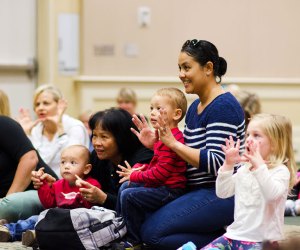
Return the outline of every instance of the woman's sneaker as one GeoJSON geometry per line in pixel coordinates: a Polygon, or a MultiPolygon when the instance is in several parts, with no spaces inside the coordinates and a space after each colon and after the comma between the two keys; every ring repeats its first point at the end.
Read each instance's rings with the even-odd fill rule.
{"type": "Polygon", "coordinates": [[[11,235],[7,227],[6,227],[2,225],[0,225],[0,242],[7,242],[11,240],[11,235]]]}
{"type": "Polygon", "coordinates": [[[0,219],[0,225],[8,224],[8,221],[5,219],[0,219]]]}

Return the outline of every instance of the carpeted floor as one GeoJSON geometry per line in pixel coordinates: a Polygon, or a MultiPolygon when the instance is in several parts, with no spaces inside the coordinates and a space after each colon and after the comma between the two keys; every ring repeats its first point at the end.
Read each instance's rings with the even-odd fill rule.
{"type": "MultiPolygon", "coordinates": [[[[300,216],[296,217],[285,217],[285,225],[284,229],[286,237],[286,239],[296,238],[299,239],[300,237],[300,216]]],[[[1,243],[0,241],[0,250],[12,250],[12,249],[16,250],[33,249],[30,247],[26,247],[21,244],[21,242],[5,243],[1,243]]]]}

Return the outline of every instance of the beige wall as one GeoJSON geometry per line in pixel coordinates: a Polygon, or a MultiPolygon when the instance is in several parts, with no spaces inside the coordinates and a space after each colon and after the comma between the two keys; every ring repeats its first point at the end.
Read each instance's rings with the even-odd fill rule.
{"type": "MultiPolygon", "coordinates": [[[[300,108],[300,64],[298,60],[300,56],[300,30],[298,26],[300,19],[298,12],[300,8],[300,1],[296,0],[255,0],[251,1],[241,0],[212,1],[196,0],[190,0],[185,2],[177,0],[162,1],[136,0],[115,2],[100,0],[83,1],[82,8],[82,56],[81,79],[91,76],[99,79],[94,81],[94,95],[102,96],[102,91],[107,88],[125,85],[140,89],[138,85],[149,85],[153,92],[156,87],[165,86],[160,84],[160,77],[174,77],[174,82],[179,82],[176,78],[178,74],[177,58],[181,45],[186,39],[197,38],[210,40],[217,45],[219,52],[228,62],[228,70],[223,82],[239,84],[242,88],[255,92],[262,97],[263,111],[284,114],[290,117],[295,125],[300,125],[300,116],[296,113],[300,108]],[[151,21],[148,27],[139,27],[137,19],[139,6],[148,6],[151,11],[151,21]],[[126,57],[124,46],[129,43],[138,47],[138,55],[134,57],[126,57]],[[115,49],[111,55],[100,55],[98,50],[106,46],[111,46],[115,49]],[[114,78],[115,85],[102,79],[108,76],[114,78]],[[147,81],[150,76],[158,78],[156,84],[147,81]],[[141,81],[129,82],[130,77],[135,77],[141,81]]],[[[102,99],[95,107],[110,106],[117,89],[111,93],[111,101],[107,102],[102,99]]],[[[80,108],[91,105],[86,96],[80,108]]],[[[85,81],[78,80],[76,85],[81,84],[81,92],[85,87],[85,81]]]]}
{"type": "MultiPolygon", "coordinates": [[[[297,12],[300,6],[300,1],[296,0],[255,0],[251,1],[241,0],[212,1],[196,0],[191,0],[184,2],[177,0],[154,1],[144,0],[116,1],[92,0],[46,0],[38,2],[38,50],[39,72],[38,84],[46,82],[53,82],[61,88],[69,102],[68,112],[75,117],[87,106],[88,100],[76,100],[84,86],[78,87],[78,83],[74,84],[73,78],[78,78],[87,76],[98,77],[119,77],[119,84],[130,86],[131,83],[124,79],[130,77],[141,77],[141,84],[149,84],[142,79],[149,77],[172,77],[176,78],[178,73],[177,58],[182,43],[189,38],[200,38],[213,41],[217,46],[221,54],[228,62],[227,82],[247,85],[255,82],[250,88],[257,92],[259,84],[267,83],[272,92],[272,81],[279,82],[284,85],[292,81],[297,90],[300,86],[300,65],[297,60],[300,56],[300,32],[298,26],[300,22],[300,16],[297,12]],[[80,15],[81,27],[80,43],[81,65],[79,75],[74,77],[63,76],[58,73],[58,57],[57,21],[59,13],[76,13],[80,15]],[[149,6],[151,13],[151,21],[148,27],[139,27],[137,19],[139,6],[149,6]],[[126,56],[124,48],[127,44],[136,46],[138,53],[134,58],[126,56]],[[101,55],[101,47],[113,46],[113,55],[101,55]]],[[[267,109],[273,111],[281,110],[289,115],[290,110],[285,103],[289,97],[283,96],[283,102],[264,103],[267,109]]],[[[100,81],[95,90],[100,92],[105,82],[100,81]]],[[[298,118],[294,118],[296,123],[300,125],[298,118]]],[[[116,96],[109,96],[112,100],[116,96]]]]}
{"type": "Polygon", "coordinates": [[[300,64],[298,60],[300,56],[300,31],[299,27],[300,19],[299,11],[300,7],[300,0],[228,0],[224,1],[216,0],[207,1],[201,0],[169,0],[159,1],[141,0],[119,1],[89,0],[83,2],[83,24],[82,37],[83,47],[82,74],[89,75],[148,76],[175,76],[177,72],[177,56],[182,44],[186,39],[197,38],[212,41],[218,48],[220,53],[228,62],[228,77],[300,77],[300,64]],[[139,6],[148,6],[151,10],[151,24],[147,27],[138,27],[137,12],[139,6]],[[110,56],[95,56],[95,46],[99,47],[111,44],[114,48],[114,54],[110,56]],[[124,51],[124,46],[128,43],[136,45],[139,52],[137,57],[126,57],[124,51]]]}
{"type": "Polygon", "coordinates": [[[58,86],[68,101],[68,106],[67,113],[77,117],[79,113],[78,110],[78,104],[75,97],[76,95],[73,79],[74,76],[63,75],[59,73],[58,66],[58,16],[62,13],[72,13],[80,15],[81,1],[79,0],[38,0],[38,22],[37,26],[38,32],[38,61],[39,65],[38,84],[51,83],[58,86]]]}
{"type": "Polygon", "coordinates": [[[36,0],[30,0],[20,1],[18,0],[0,0],[0,29],[1,33],[0,44],[0,89],[4,91],[9,97],[11,109],[11,115],[16,118],[21,107],[32,109],[32,99],[33,91],[35,87],[36,80],[34,72],[35,66],[34,62],[36,57],[36,0]]]}

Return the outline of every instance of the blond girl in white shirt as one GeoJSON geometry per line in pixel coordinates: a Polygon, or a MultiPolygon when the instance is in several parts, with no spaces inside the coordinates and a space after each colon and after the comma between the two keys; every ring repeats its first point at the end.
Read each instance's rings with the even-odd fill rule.
{"type": "Polygon", "coordinates": [[[246,149],[243,156],[239,156],[239,141],[235,144],[232,138],[226,139],[226,145],[222,148],[225,154],[225,161],[222,167],[219,169],[216,184],[216,194],[221,198],[226,198],[235,195],[235,203],[234,222],[227,227],[227,232],[222,236],[218,238],[202,249],[227,249],[236,250],[240,249],[247,250],[262,249],[262,242],[267,240],[276,242],[284,238],[283,230],[285,202],[289,189],[293,186],[295,178],[295,163],[292,144],[292,126],[290,120],[283,116],[268,114],[259,114],[252,117],[247,130],[246,143],[246,149]],[[234,165],[243,161],[243,165],[234,174],[234,165]]]}

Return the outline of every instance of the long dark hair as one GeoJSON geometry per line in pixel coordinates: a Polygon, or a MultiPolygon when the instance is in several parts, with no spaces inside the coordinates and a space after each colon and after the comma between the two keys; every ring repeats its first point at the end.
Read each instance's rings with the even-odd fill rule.
{"type": "Polygon", "coordinates": [[[134,154],[139,147],[142,147],[142,145],[137,137],[131,132],[130,128],[137,129],[132,120],[131,114],[122,109],[118,108],[112,108],[100,111],[92,115],[89,120],[89,126],[93,132],[96,127],[101,126],[102,129],[111,133],[115,138],[118,149],[121,154],[123,158],[127,158],[134,154]]]}

